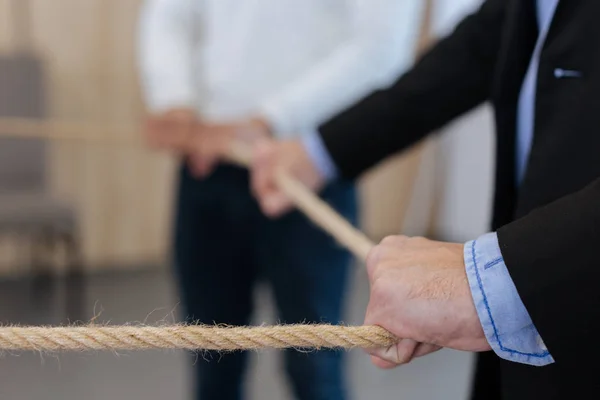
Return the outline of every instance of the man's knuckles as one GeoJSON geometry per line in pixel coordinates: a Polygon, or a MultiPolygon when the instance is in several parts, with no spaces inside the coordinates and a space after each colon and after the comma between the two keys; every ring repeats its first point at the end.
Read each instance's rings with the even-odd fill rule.
{"type": "Polygon", "coordinates": [[[408,248],[404,249],[396,247],[392,247],[383,245],[378,245],[371,250],[367,258],[367,271],[371,279],[376,277],[385,272],[395,270],[400,270],[411,266],[414,259],[418,254],[408,248]]]}
{"type": "Polygon", "coordinates": [[[409,237],[401,235],[394,235],[392,236],[388,236],[383,239],[380,244],[381,246],[390,247],[403,247],[410,239],[409,237]]]}

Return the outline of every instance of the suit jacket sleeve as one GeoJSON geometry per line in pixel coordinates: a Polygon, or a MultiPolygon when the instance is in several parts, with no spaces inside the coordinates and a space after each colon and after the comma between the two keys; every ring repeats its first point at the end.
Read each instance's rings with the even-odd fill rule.
{"type": "Polygon", "coordinates": [[[353,178],[388,156],[412,144],[456,117],[480,104],[489,98],[496,61],[501,41],[507,1],[502,0],[487,0],[478,11],[461,22],[453,33],[435,46],[407,73],[400,77],[390,88],[373,94],[320,127],[320,133],[327,149],[342,176],[353,178]]]}
{"type": "Polygon", "coordinates": [[[584,190],[561,199],[545,207],[534,211],[525,217],[498,230],[498,236],[500,247],[504,260],[521,298],[541,336],[557,363],[575,363],[581,360],[581,354],[596,349],[600,330],[600,319],[598,315],[600,304],[600,178],[584,190]]]}

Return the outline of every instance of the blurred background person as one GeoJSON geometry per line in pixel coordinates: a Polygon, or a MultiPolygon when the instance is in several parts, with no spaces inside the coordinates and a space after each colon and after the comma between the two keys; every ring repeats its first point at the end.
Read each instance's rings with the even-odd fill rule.
{"type": "MultiPolygon", "coordinates": [[[[350,256],[297,211],[275,222],[262,215],[249,190],[248,173],[243,169],[222,164],[217,154],[205,151],[216,143],[236,139],[251,143],[266,137],[287,138],[297,134],[314,139],[317,135],[307,135],[325,121],[374,90],[387,86],[412,60],[424,2],[417,0],[284,0],[261,1],[201,0],[148,0],[143,9],[140,26],[139,57],[146,103],[150,112],[146,132],[150,142],[166,149],[172,148],[171,139],[189,135],[199,138],[199,152],[182,154],[175,228],[175,261],[186,316],[191,323],[246,325],[251,321],[253,287],[262,278],[271,285],[281,323],[312,322],[338,323],[342,316],[350,256]]],[[[285,365],[297,399],[346,399],[342,355],[338,352],[303,353],[293,351],[285,353],[285,365]]],[[[246,353],[213,357],[213,362],[197,361],[198,399],[242,399],[246,353]]],[[[354,186],[346,181],[336,181],[325,188],[321,195],[346,218],[356,223],[357,204],[354,186]]],[[[306,146],[320,147],[307,139],[306,146]]]]}

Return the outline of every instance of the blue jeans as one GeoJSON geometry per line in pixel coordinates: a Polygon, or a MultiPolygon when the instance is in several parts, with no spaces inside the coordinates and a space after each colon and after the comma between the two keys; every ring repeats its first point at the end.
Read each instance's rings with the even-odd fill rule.
{"type": "MultiPolygon", "coordinates": [[[[207,179],[200,181],[193,179],[185,167],[181,173],[176,224],[175,247],[176,266],[185,310],[190,323],[245,325],[250,323],[253,289],[259,280],[265,280],[272,289],[277,307],[279,320],[283,323],[338,323],[342,316],[350,259],[350,255],[338,246],[333,239],[309,222],[303,215],[295,211],[277,220],[270,220],[263,216],[249,191],[248,175],[246,171],[233,167],[223,166],[207,179]]],[[[346,399],[342,351],[327,351],[308,353],[287,350],[284,354],[286,370],[297,398],[301,400],[341,400],[346,399]]],[[[243,398],[243,385],[247,354],[240,352],[226,355],[208,354],[199,358],[195,365],[197,373],[197,400],[237,400],[243,398]]],[[[344,216],[356,223],[357,205],[355,189],[349,182],[339,182],[328,186],[321,195],[344,216]]]]}

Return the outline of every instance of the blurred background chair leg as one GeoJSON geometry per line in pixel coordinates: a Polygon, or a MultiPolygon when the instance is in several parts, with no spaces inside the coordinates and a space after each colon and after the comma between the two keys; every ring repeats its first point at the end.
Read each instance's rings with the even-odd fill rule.
{"type": "Polygon", "coordinates": [[[53,271],[50,256],[56,245],[54,232],[49,229],[45,229],[31,235],[30,250],[31,283],[33,300],[36,306],[45,306],[49,305],[57,295],[57,280],[56,275],[53,271]]]}
{"type": "Polygon", "coordinates": [[[86,312],[87,288],[87,283],[80,243],[76,234],[71,231],[62,235],[62,241],[65,247],[66,258],[65,299],[65,309],[68,320],[73,321],[86,321],[89,319],[86,312]]]}

